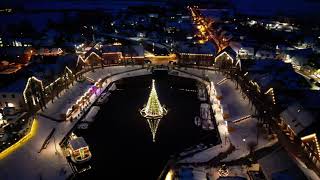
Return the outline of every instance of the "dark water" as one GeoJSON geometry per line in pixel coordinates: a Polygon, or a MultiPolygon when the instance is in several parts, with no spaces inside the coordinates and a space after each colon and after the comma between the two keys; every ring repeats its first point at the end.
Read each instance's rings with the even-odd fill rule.
{"type": "MultiPolygon", "coordinates": [[[[157,179],[170,156],[198,143],[205,137],[208,137],[208,132],[203,131],[194,125],[194,117],[199,115],[199,111],[200,103],[195,92],[188,92],[180,89],[197,90],[196,81],[188,79],[169,76],[143,76],[120,80],[116,84],[119,89],[113,92],[107,104],[102,107],[95,121],[86,132],[81,134],[86,140],[93,155],[92,162],[92,168],[89,172],[78,179],[131,179],[148,180],[157,179]],[[142,108],[147,102],[150,91],[152,78],[156,79],[156,87],[161,105],[164,103],[169,110],[167,115],[160,121],[156,137],[156,142],[152,142],[152,135],[147,122],[140,114],[138,110],[142,108]]],[[[215,144],[217,138],[210,138],[209,143],[215,144]]]]}

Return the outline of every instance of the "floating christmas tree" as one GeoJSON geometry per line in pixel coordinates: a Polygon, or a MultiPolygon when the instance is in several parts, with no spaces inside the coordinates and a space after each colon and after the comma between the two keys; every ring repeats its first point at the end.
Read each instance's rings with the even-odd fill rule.
{"type": "Polygon", "coordinates": [[[155,80],[152,80],[152,87],[148,100],[147,104],[140,112],[141,115],[147,119],[148,123],[152,133],[153,139],[154,143],[155,142],[155,138],[158,126],[160,121],[163,116],[167,114],[167,110],[162,106],[161,106],[155,87],[155,80]]]}

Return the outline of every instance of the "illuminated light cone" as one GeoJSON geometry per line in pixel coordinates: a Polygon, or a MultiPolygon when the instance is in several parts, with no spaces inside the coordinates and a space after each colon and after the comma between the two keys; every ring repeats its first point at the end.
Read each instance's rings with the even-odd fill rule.
{"type": "Polygon", "coordinates": [[[152,87],[148,100],[147,104],[140,112],[141,115],[147,119],[147,120],[153,136],[153,140],[155,143],[155,138],[158,126],[160,121],[163,116],[167,114],[167,110],[162,106],[161,106],[155,87],[155,80],[152,80],[152,87]]]}
{"type": "Polygon", "coordinates": [[[147,119],[149,126],[151,130],[153,141],[154,143],[155,141],[156,133],[157,131],[160,120],[161,119],[147,119]]]}

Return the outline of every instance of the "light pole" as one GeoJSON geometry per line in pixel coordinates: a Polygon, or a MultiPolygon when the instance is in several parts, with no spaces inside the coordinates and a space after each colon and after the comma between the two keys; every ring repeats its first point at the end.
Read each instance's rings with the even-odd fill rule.
{"type": "Polygon", "coordinates": [[[155,43],[153,41],[152,45],[153,43],[153,49],[152,50],[154,54],[155,48],[154,50],[155,43]]]}
{"type": "Polygon", "coordinates": [[[245,148],[246,142],[245,144],[246,140],[244,137],[242,140],[244,143],[243,151],[245,152],[245,148]]]}
{"type": "Polygon", "coordinates": [[[58,153],[55,140],[55,135],[53,134],[54,141],[55,151],[56,156],[58,153]]]}

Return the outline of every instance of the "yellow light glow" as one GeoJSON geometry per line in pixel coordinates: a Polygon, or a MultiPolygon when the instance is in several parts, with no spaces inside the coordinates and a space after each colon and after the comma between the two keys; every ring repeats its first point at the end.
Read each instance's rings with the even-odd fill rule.
{"type": "Polygon", "coordinates": [[[199,40],[198,43],[200,44],[204,44],[206,42],[203,40],[199,40]]]}
{"type": "Polygon", "coordinates": [[[98,57],[99,61],[100,60],[103,58],[96,53],[95,52],[91,52],[90,55],[89,55],[85,58],[86,59],[82,58],[79,54],[77,62],[78,65],[79,60],[83,61],[85,64],[89,58],[93,55],[96,55],[94,56],[98,57]]]}
{"type": "Polygon", "coordinates": [[[44,90],[42,81],[33,76],[29,78],[25,87],[24,92],[23,90],[23,95],[25,103],[27,103],[27,99],[26,94],[27,89],[31,80],[34,80],[40,83],[40,85],[43,92],[44,90]]]}
{"type": "Polygon", "coordinates": [[[314,142],[315,142],[317,150],[317,153],[320,158],[320,149],[318,141],[316,134],[317,133],[313,133],[313,134],[308,135],[301,138],[302,141],[305,142],[312,140],[314,142]]]}
{"type": "Polygon", "coordinates": [[[167,174],[165,180],[173,180],[174,174],[173,170],[170,170],[167,174]]]}
{"type": "Polygon", "coordinates": [[[113,45],[122,45],[122,43],[120,42],[117,42],[113,43],[113,45]]]}
{"type": "Polygon", "coordinates": [[[34,119],[32,125],[31,129],[28,134],[27,134],[17,142],[12,145],[0,153],[0,160],[3,159],[15,151],[19,148],[21,147],[35,135],[37,131],[38,127],[38,123],[36,119],[34,119]]]}
{"type": "Polygon", "coordinates": [[[224,54],[226,54],[228,58],[229,57],[232,61],[232,65],[234,61],[234,60],[227,52],[223,52],[215,58],[215,62],[216,62],[218,58],[222,56],[224,54]]]}

